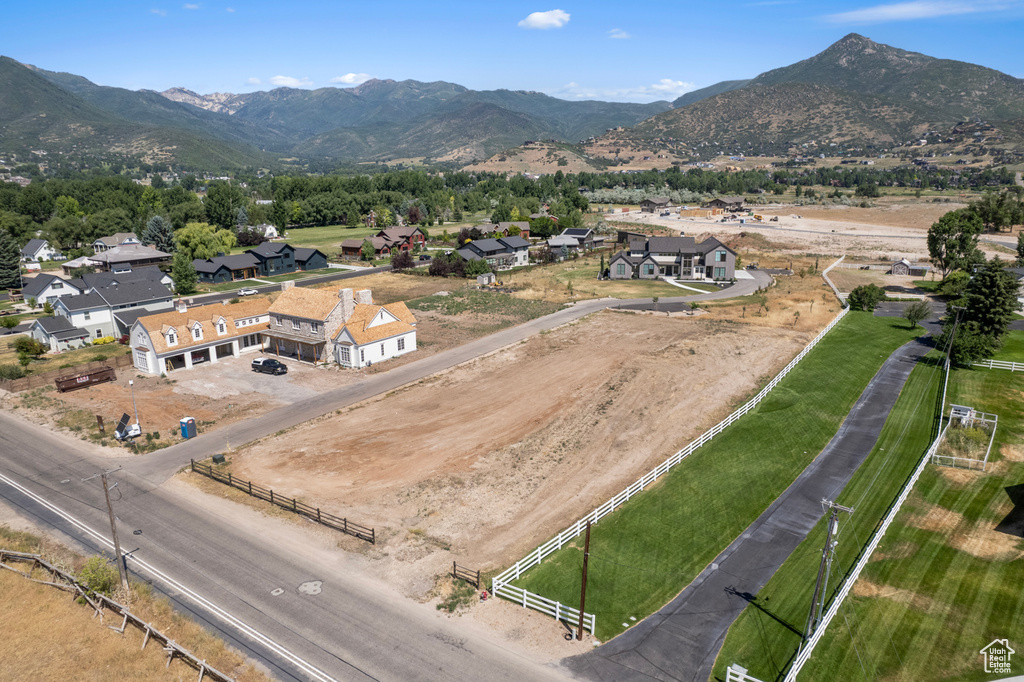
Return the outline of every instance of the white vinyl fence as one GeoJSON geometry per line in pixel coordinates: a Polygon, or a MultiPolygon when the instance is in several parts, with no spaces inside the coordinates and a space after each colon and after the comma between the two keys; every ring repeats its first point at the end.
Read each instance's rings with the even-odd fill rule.
{"type": "Polygon", "coordinates": [[[815,647],[823,636],[830,622],[837,614],[843,602],[848,595],[859,575],[875,550],[895,517],[908,497],[924,469],[931,460],[943,439],[949,427],[947,422],[946,426],[934,440],[920,461],[909,480],[905,484],[885,517],[875,531],[866,547],[862,552],[852,571],[842,585],[837,595],[829,607],[818,627],[799,652],[783,682],[794,682],[803,666],[810,658],[815,647]]]}
{"type": "Polygon", "coordinates": [[[827,275],[829,271],[838,266],[840,266],[846,255],[844,255],[822,272],[822,276],[825,281],[831,288],[836,296],[844,307],[846,306],[846,300],[835,285],[827,275]]]}
{"type": "Polygon", "coordinates": [[[1005,361],[999,361],[991,359],[986,359],[984,360],[980,360],[974,363],[974,366],[985,367],[991,369],[1006,369],[1014,372],[1019,371],[1024,372],[1024,363],[1011,362],[1005,361]]]}
{"type": "MultiPolygon", "coordinates": [[[[688,456],[757,406],[804,357],[843,319],[849,309],[844,307],[833,321],[824,329],[766,386],[756,396],[690,444],[667,459],[617,495],[585,516],[550,540],[538,547],[504,572],[492,579],[492,594],[552,615],[556,602],[511,586],[509,583],[520,578],[525,571],[541,563],[544,558],[557,551],[580,535],[586,529],[587,520],[594,524],[649,486],[688,456]],[[546,608],[536,608],[535,603],[544,604],[546,608]]],[[[585,618],[585,626],[588,619],[592,625],[595,617],[588,614],[585,618]]],[[[567,613],[569,608],[562,606],[562,613],[567,613]]]]}

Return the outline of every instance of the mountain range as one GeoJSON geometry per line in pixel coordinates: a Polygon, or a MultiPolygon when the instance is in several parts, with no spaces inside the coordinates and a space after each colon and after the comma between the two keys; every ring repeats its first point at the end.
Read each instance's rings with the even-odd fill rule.
{"type": "Polygon", "coordinates": [[[599,145],[610,140],[655,149],[660,144],[682,156],[708,145],[745,153],[781,153],[811,142],[880,147],[902,144],[964,121],[984,123],[989,137],[1019,147],[1024,141],[1024,81],[981,66],[909,52],[852,33],[811,58],[746,79],[725,81],[683,95],[674,101],[639,104],[560,100],[537,92],[501,90],[477,91],[449,82],[370,80],[356,87],[308,90],[285,88],[243,94],[219,93],[203,95],[179,87],[162,92],[101,86],[74,74],[47,71],[0,56],[0,152],[29,155],[32,150],[73,156],[120,155],[208,170],[272,165],[283,160],[383,161],[415,159],[462,164],[535,140],[575,141],[595,137],[599,145]]]}

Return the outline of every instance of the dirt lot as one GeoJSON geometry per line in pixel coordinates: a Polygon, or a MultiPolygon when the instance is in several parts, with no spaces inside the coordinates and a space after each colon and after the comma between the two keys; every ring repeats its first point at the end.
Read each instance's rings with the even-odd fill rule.
{"type": "MultiPolygon", "coordinates": [[[[708,232],[724,240],[731,235],[760,234],[781,248],[779,252],[787,254],[803,254],[844,255],[871,260],[892,261],[902,258],[923,262],[928,260],[926,237],[927,229],[945,212],[963,207],[963,204],[881,199],[877,207],[869,208],[845,207],[787,206],[755,208],[757,212],[766,216],[777,215],[780,221],[760,223],[719,222],[674,216],[664,218],[651,214],[631,213],[618,216],[618,220],[646,226],[671,227],[690,235],[708,232]]],[[[983,241],[979,247],[989,256],[999,254],[1006,258],[1008,251],[983,241]]],[[[1015,234],[984,235],[1007,244],[1015,243],[1015,234]]]]}
{"type": "Polygon", "coordinates": [[[452,560],[486,570],[507,564],[613,494],[725,415],[731,405],[787,362],[810,337],[808,332],[762,328],[698,318],[671,318],[604,312],[453,370],[238,451],[232,459],[233,473],[378,528],[380,540],[374,548],[358,545],[376,565],[372,568],[410,595],[424,598],[452,560]]]}

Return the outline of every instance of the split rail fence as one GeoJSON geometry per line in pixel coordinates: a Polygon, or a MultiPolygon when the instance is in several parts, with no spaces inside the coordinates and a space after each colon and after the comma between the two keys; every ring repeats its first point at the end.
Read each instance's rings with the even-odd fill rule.
{"type": "Polygon", "coordinates": [[[868,543],[861,553],[856,564],[840,588],[817,628],[798,653],[783,682],[795,682],[802,668],[810,658],[815,647],[823,636],[830,622],[836,615],[860,574],[914,487],[926,465],[931,461],[949,428],[948,422],[932,443],[890,507],[887,513],[872,535],[868,543]]]}
{"type": "Polygon", "coordinates": [[[453,560],[453,570],[452,574],[454,579],[463,580],[471,584],[478,589],[480,588],[481,584],[480,570],[473,570],[460,566],[455,562],[453,560]]]}
{"type": "Polygon", "coordinates": [[[120,627],[107,626],[122,635],[130,623],[145,633],[142,645],[143,650],[151,639],[161,643],[168,657],[166,668],[176,656],[199,671],[198,682],[202,682],[206,677],[223,682],[233,682],[233,678],[221,672],[176,643],[164,634],[117,602],[80,584],[73,576],[43,560],[39,555],[8,551],[0,549],[0,568],[9,570],[37,583],[49,585],[72,593],[74,599],[80,598],[94,609],[94,615],[99,615],[102,623],[104,609],[108,610],[123,618],[120,627]],[[37,580],[32,577],[32,572],[39,568],[49,574],[50,581],[37,580]],[[18,562],[30,564],[28,573],[22,572],[8,563],[18,562]]]}
{"type": "Polygon", "coordinates": [[[191,470],[242,491],[254,497],[267,501],[274,505],[301,515],[320,524],[324,525],[375,544],[375,529],[352,522],[347,519],[323,512],[319,509],[280,495],[269,489],[233,476],[230,472],[226,473],[215,470],[211,465],[207,465],[191,460],[191,470]]]}
{"type": "MultiPolygon", "coordinates": [[[[608,501],[588,514],[547,542],[538,547],[501,574],[492,579],[492,594],[554,616],[557,620],[560,614],[575,611],[574,619],[578,620],[578,610],[572,609],[557,602],[510,585],[512,581],[517,580],[529,569],[541,563],[544,558],[557,551],[580,535],[585,529],[588,521],[594,524],[641,492],[699,448],[721,433],[729,426],[754,409],[811,350],[845,317],[850,309],[844,307],[832,322],[824,329],[752,399],[690,444],[667,459],[608,501]]],[[[584,624],[593,633],[594,616],[586,614],[584,624]]]]}

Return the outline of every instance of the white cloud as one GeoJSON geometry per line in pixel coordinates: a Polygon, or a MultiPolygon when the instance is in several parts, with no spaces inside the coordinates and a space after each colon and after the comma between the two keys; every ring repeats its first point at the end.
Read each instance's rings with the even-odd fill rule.
{"type": "Polygon", "coordinates": [[[279,76],[274,76],[269,79],[270,83],[277,86],[298,88],[301,87],[311,86],[313,83],[308,77],[298,78],[287,76],[277,75],[279,76]]]}
{"type": "Polygon", "coordinates": [[[692,83],[666,78],[652,84],[621,88],[590,88],[571,82],[559,89],[548,93],[553,96],[573,100],[595,100],[629,102],[647,102],[673,99],[687,92],[694,90],[696,86],[692,83]]]}
{"type": "Polygon", "coordinates": [[[357,85],[363,83],[373,78],[370,74],[362,73],[349,73],[344,75],[331,78],[330,83],[357,85]]]}
{"type": "Polygon", "coordinates": [[[980,2],[968,0],[912,0],[914,1],[875,6],[836,14],[827,15],[823,18],[830,23],[854,24],[880,23],[924,19],[936,17],[968,14],[1001,10],[1007,7],[1006,3],[984,1],[980,2]]]}
{"type": "Polygon", "coordinates": [[[570,21],[570,14],[560,9],[542,12],[534,12],[530,14],[524,19],[518,22],[518,27],[526,29],[539,29],[543,30],[555,28],[560,28],[570,21]]]}
{"type": "Polygon", "coordinates": [[[608,37],[612,39],[628,39],[632,37],[629,33],[617,28],[608,31],[608,37]]]}
{"type": "Polygon", "coordinates": [[[227,7],[226,10],[226,12],[230,13],[234,13],[235,11],[235,9],[231,7],[227,7]]]}
{"type": "Polygon", "coordinates": [[[165,16],[167,15],[167,11],[166,10],[154,8],[155,9],[150,9],[151,13],[161,16],[165,16]]]}
{"type": "Polygon", "coordinates": [[[199,4],[185,4],[184,3],[183,8],[187,10],[197,10],[201,7],[200,6],[199,4]]]}
{"type": "Polygon", "coordinates": [[[261,79],[260,79],[256,77],[251,77],[246,80],[247,85],[261,85],[262,83],[261,79]]]}

